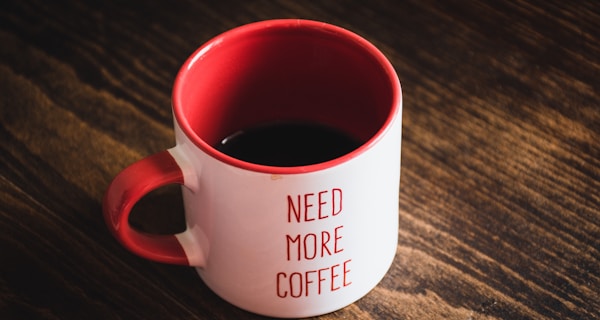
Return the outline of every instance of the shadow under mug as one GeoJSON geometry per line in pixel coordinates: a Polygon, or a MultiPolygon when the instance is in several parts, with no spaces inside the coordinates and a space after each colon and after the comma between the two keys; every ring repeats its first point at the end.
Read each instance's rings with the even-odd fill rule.
{"type": "Polygon", "coordinates": [[[104,216],[110,230],[125,247],[136,254],[155,261],[193,266],[207,285],[222,298],[239,307],[258,314],[279,317],[308,317],[335,311],[361,298],[379,283],[391,265],[397,248],[402,102],[400,83],[392,66],[380,51],[363,38],[345,29],[317,21],[284,19],[258,22],[236,28],[213,38],[190,56],[177,75],[172,96],[176,146],[136,162],[117,175],[107,190],[104,200],[104,216]],[[343,132],[362,142],[356,149],[334,159],[314,164],[284,167],[263,165],[240,160],[218,151],[215,146],[231,133],[264,124],[283,121],[305,122],[327,126],[343,132]],[[129,225],[129,212],[139,199],[154,189],[173,183],[182,185],[187,230],[176,235],[156,235],[140,232],[129,225]]]}

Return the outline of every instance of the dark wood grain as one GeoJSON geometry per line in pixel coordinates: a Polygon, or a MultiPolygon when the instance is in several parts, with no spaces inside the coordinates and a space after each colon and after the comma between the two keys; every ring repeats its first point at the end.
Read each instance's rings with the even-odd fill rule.
{"type": "MultiPolygon", "coordinates": [[[[110,180],[128,164],[173,145],[170,89],[178,68],[196,47],[225,30],[253,21],[289,17],[321,20],[351,29],[373,42],[389,57],[401,78],[404,94],[402,173],[399,206],[400,229],[396,261],[380,285],[357,303],[320,319],[600,319],[600,4],[595,1],[218,1],[102,1],[6,1],[0,5],[0,319],[261,319],[217,299],[190,268],[159,264],[136,257],[121,247],[108,233],[101,215],[101,199],[110,180]]],[[[177,188],[166,188],[154,192],[135,207],[132,220],[140,229],[156,232],[171,232],[183,229],[181,197],[177,188]]]]}

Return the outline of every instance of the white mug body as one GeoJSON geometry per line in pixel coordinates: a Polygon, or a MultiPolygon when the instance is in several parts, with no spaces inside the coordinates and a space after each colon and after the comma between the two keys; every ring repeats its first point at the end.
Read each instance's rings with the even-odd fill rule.
{"type": "Polygon", "coordinates": [[[379,139],[368,149],[343,163],[318,171],[293,174],[278,174],[250,171],[227,164],[211,157],[195,146],[175,123],[178,145],[170,151],[184,172],[183,195],[188,232],[177,235],[192,265],[196,267],[200,276],[211,289],[224,299],[240,308],[264,315],[279,317],[307,317],[331,312],[352,303],[366,294],[384,277],[396,253],[398,229],[398,195],[400,176],[401,115],[398,115],[379,139]]]}

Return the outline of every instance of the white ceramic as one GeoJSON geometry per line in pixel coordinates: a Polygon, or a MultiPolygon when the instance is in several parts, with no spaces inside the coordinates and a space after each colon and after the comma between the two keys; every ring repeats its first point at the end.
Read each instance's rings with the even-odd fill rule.
{"type": "Polygon", "coordinates": [[[277,317],[309,317],[334,311],[352,303],[366,294],[379,283],[392,263],[397,249],[402,104],[400,84],[392,66],[374,46],[352,32],[325,23],[303,20],[273,20],[246,25],[218,36],[200,48],[186,61],[176,80],[173,94],[176,146],[135,163],[117,176],[107,191],[104,202],[104,213],[109,228],[120,242],[134,253],[156,261],[194,266],[203,280],[217,294],[234,305],[254,313],[277,317]],[[359,148],[341,157],[318,164],[294,167],[273,167],[249,163],[229,157],[212,147],[219,138],[249,125],[289,119],[318,122],[336,127],[363,140],[359,148]],[[177,235],[148,235],[135,230],[128,223],[129,212],[137,200],[150,191],[169,183],[182,183],[187,230],[177,235]]]}

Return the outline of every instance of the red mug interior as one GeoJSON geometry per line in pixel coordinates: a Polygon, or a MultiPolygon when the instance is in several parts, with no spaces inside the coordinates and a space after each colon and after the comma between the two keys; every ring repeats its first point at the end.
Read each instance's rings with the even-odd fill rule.
{"type": "Polygon", "coordinates": [[[185,63],[178,74],[173,91],[173,106],[176,119],[189,139],[206,152],[217,158],[238,166],[260,170],[260,167],[231,158],[213,149],[223,138],[237,131],[276,121],[289,121],[315,123],[335,128],[365,143],[352,153],[360,152],[381,135],[399,108],[400,91],[398,81],[392,66],[379,50],[362,38],[347,30],[320,22],[301,20],[273,20],[248,25],[231,30],[213,39],[197,50],[185,63]]]}

